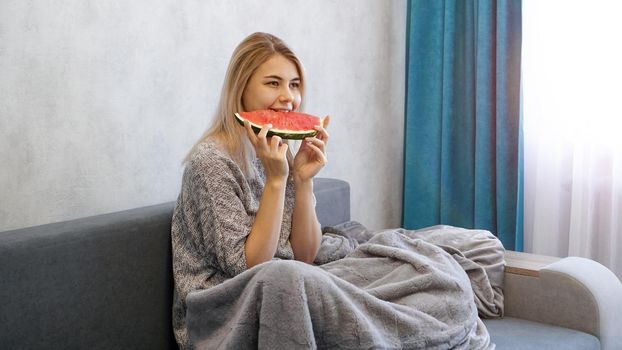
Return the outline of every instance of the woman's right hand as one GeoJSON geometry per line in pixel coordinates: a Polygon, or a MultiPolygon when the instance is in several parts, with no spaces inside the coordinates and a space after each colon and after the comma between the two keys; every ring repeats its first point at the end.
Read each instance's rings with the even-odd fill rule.
{"type": "Polygon", "coordinates": [[[266,181],[275,181],[284,180],[288,177],[289,168],[286,156],[288,145],[282,142],[282,139],[278,136],[274,136],[269,139],[266,136],[272,125],[264,125],[258,134],[256,135],[248,121],[244,121],[244,126],[247,132],[249,139],[254,147],[256,154],[261,161],[265,171],[266,177],[266,181]]]}

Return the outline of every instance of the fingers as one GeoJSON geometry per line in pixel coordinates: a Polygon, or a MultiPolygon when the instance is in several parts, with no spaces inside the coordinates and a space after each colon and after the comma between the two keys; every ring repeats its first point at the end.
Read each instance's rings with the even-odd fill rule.
{"type": "Polygon", "coordinates": [[[285,158],[286,157],[286,153],[289,145],[287,143],[283,142],[282,138],[278,136],[273,136],[271,142],[274,151],[278,153],[280,158],[281,157],[285,158]]]}
{"type": "Polygon", "coordinates": [[[257,136],[257,138],[263,146],[264,145],[268,145],[267,137],[268,132],[272,127],[272,125],[271,124],[267,124],[263,126],[257,136]]]}
{"type": "Polygon", "coordinates": [[[251,142],[255,147],[255,148],[263,146],[264,147],[269,147],[268,141],[267,139],[267,135],[272,126],[271,124],[264,125],[260,130],[258,134],[256,135],[250,123],[246,119],[244,122],[244,126],[247,132],[248,137],[251,142]]]}
{"type": "Polygon", "coordinates": [[[325,128],[327,128],[330,122],[330,115],[327,115],[323,120],[322,126],[325,128]]]}
{"type": "Polygon", "coordinates": [[[313,150],[322,161],[322,163],[326,163],[327,161],[326,150],[326,144],[321,140],[315,137],[311,138],[306,138],[305,141],[306,145],[313,150]]]}
{"type": "Polygon", "coordinates": [[[267,124],[263,126],[257,136],[260,138],[266,138],[266,136],[268,132],[272,127],[272,124],[267,124]]]}
{"type": "Polygon", "coordinates": [[[318,135],[317,133],[316,137],[321,140],[326,144],[328,142],[329,136],[328,132],[326,130],[330,122],[330,116],[328,115],[323,119],[322,126],[316,126],[315,129],[318,130],[318,135]]]}
{"type": "Polygon", "coordinates": [[[326,145],[324,141],[316,137],[308,137],[304,139],[306,141],[308,145],[314,145],[323,151],[325,150],[325,147],[326,145]]]}
{"type": "Polygon", "coordinates": [[[318,157],[318,159],[322,165],[325,165],[327,162],[327,158],[325,152],[317,146],[311,142],[310,142],[306,145],[314,151],[318,157]]]}
{"type": "Polygon", "coordinates": [[[278,136],[272,136],[270,142],[270,147],[272,152],[280,152],[281,150],[281,146],[284,145],[286,145],[282,142],[282,138],[278,136]]]}
{"type": "Polygon", "coordinates": [[[256,156],[260,159],[263,165],[267,178],[279,177],[280,178],[287,177],[289,170],[286,153],[287,155],[288,145],[284,143],[281,137],[277,136],[268,137],[268,134],[273,125],[270,124],[264,125],[256,135],[249,121],[244,121],[244,127],[247,131],[248,137],[254,148],[256,156]]]}
{"type": "Polygon", "coordinates": [[[281,143],[279,147],[280,156],[285,158],[286,157],[286,153],[288,149],[288,144],[286,143],[281,143]]]}

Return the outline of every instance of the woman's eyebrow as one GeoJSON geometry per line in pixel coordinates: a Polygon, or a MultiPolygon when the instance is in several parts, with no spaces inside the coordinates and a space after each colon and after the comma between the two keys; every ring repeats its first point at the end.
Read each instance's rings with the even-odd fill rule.
{"type": "MultiPolygon", "coordinates": [[[[283,80],[283,78],[277,75],[270,75],[268,76],[264,76],[264,79],[270,79],[283,80]]],[[[302,80],[298,77],[294,77],[296,78],[291,79],[291,81],[298,81],[302,80]]]]}

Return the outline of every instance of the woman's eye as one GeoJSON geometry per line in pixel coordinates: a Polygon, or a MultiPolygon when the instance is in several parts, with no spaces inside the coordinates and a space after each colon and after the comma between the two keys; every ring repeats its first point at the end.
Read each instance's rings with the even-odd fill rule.
{"type": "Polygon", "coordinates": [[[300,88],[300,83],[296,82],[295,83],[291,83],[290,85],[291,87],[296,89],[300,88]]]}
{"type": "Polygon", "coordinates": [[[276,81],[271,81],[267,83],[269,85],[274,87],[278,87],[278,82],[276,81]]]}

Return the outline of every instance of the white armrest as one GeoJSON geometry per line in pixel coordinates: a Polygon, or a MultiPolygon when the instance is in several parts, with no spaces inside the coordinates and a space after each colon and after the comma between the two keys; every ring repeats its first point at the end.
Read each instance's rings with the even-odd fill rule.
{"type": "Polygon", "coordinates": [[[622,328],[622,285],[617,277],[606,267],[592,260],[578,257],[568,257],[545,267],[540,270],[540,276],[544,283],[550,286],[558,286],[562,288],[584,288],[590,295],[597,307],[597,323],[595,327],[603,349],[622,349],[622,336],[620,332],[622,328]]]}
{"type": "Polygon", "coordinates": [[[602,349],[620,349],[622,337],[615,332],[622,329],[622,285],[619,280],[609,269],[590,259],[571,257],[562,259],[558,258],[507,251],[506,256],[506,264],[504,285],[505,315],[580,330],[594,335],[600,339],[602,349]]]}

